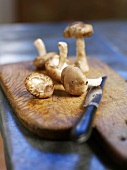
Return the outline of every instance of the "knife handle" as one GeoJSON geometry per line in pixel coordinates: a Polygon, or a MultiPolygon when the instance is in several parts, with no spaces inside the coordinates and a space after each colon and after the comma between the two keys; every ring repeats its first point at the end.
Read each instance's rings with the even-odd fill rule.
{"type": "Polygon", "coordinates": [[[93,104],[92,104],[88,106],[86,110],[83,114],[79,120],[73,128],[71,132],[71,139],[72,139],[81,143],[86,141],[88,140],[90,136],[92,131],[92,127],[94,118],[97,108],[97,106],[93,104]]]}

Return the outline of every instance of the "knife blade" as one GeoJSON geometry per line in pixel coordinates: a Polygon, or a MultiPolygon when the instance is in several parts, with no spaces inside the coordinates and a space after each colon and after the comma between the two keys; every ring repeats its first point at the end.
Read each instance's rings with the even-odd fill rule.
{"type": "Polygon", "coordinates": [[[95,115],[96,112],[101,100],[104,86],[105,82],[107,78],[106,76],[104,77],[102,77],[102,81],[100,85],[96,87],[91,87],[88,92],[86,97],[85,102],[83,106],[87,108],[86,109],[85,111],[80,118],[73,128],[72,127],[71,134],[71,139],[76,141],[81,142],[79,143],[86,142],[88,140],[91,135],[93,122],[95,115]]]}

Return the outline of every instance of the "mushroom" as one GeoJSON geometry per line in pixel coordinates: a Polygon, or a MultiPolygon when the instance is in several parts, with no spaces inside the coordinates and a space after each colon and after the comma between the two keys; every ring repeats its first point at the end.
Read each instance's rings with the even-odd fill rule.
{"type": "Polygon", "coordinates": [[[50,97],[53,93],[54,89],[54,85],[52,79],[46,75],[45,75],[41,73],[36,73],[34,72],[32,73],[26,77],[25,81],[25,85],[28,92],[29,92],[34,96],[38,98],[46,98],[50,97]]]}
{"type": "Polygon", "coordinates": [[[46,61],[45,66],[47,74],[53,79],[59,82],[61,82],[61,73],[64,68],[70,64],[72,63],[67,59],[67,54],[68,50],[67,43],[63,42],[59,42],[58,45],[60,55],[55,55],[51,57],[46,61]]]}
{"type": "Polygon", "coordinates": [[[38,51],[39,55],[39,56],[35,58],[33,62],[36,68],[39,69],[44,69],[45,65],[45,63],[50,57],[56,55],[54,54],[58,54],[55,52],[51,52],[47,53],[46,50],[44,42],[40,39],[38,39],[34,41],[34,44],[38,51]]]}
{"type": "Polygon", "coordinates": [[[33,62],[34,62],[35,67],[38,69],[44,69],[45,67],[45,62],[51,57],[57,54],[56,52],[50,52],[46,54],[45,55],[36,57],[33,62]]]}
{"type": "Polygon", "coordinates": [[[80,70],[77,66],[71,65],[63,69],[61,76],[61,82],[63,85],[65,89],[69,94],[78,96],[82,95],[82,94],[87,92],[88,87],[93,86],[99,86],[101,84],[102,78],[103,77],[101,77],[94,79],[90,79],[86,78],[86,77],[81,70],[81,68],[80,70]]]}
{"type": "Polygon", "coordinates": [[[83,72],[84,73],[89,71],[89,67],[86,56],[85,47],[85,42],[83,37],[87,37],[92,35],[93,34],[93,30],[92,25],[83,23],[84,22],[74,22],[72,23],[66,27],[64,31],[64,35],[66,38],[75,37],[76,37],[76,55],[77,57],[75,61],[75,65],[80,68],[83,72]]]}

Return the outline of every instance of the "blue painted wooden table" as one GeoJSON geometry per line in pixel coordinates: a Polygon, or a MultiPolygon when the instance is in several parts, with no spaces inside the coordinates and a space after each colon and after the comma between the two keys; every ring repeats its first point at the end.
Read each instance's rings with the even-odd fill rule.
{"type": "MultiPolygon", "coordinates": [[[[0,90],[0,129],[3,137],[6,161],[7,166],[8,170],[35,170],[33,169],[42,170],[60,170],[58,169],[67,170],[87,170],[122,169],[114,162],[113,162],[109,156],[97,142],[93,135],[88,142],[80,145],[71,141],[51,141],[40,138],[36,136],[30,132],[22,125],[12,109],[7,99],[2,90],[0,90]]],[[[69,56],[75,56],[75,39],[65,39],[63,36],[63,31],[67,23],[53,23],[31,24],[0,25],[0,64],[13,63],[15,62],[32,60],[38,55],[33,43],[34,40],[39,37],[42,38],[46,45],[47,51],[58,51],[57,45],[58,41],[67,41],[69,48],[69,56]]],[[[94,35],[86,39],[86,51],[88,56],[98,57],[98,58],[106,63],[125,79],[127,80],[127,50],[126,46],[127,38],[127,22],[123,21],[109,22],[104,21],[102,22],[90,22],[93,26],[94,30],[94,35]]]]}

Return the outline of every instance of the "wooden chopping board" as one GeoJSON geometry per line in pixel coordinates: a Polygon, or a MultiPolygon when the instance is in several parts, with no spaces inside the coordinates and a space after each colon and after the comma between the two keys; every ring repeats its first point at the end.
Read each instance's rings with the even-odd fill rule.
{"type": "MultiPolygon", "coordinates": [[[[52,97],[47,99],[38,99],[29,94],[26,89],[24,85],[24,81],[27,75],[36,70],[35,69],[32,62],[22,62],[20,63],[10,64],[4,65],[0,67],[0,82],[3,89],[8,99],[20,120],[29,130],[33,132],[42,137],[50,139],[65,139],[69,138],[69,134],[70,130],[81,115],[84,110],[83,103],[85,99],[85,94],[79,97],[75,97],[70,95],[65,92],[63,87],[61,84],[55,83],[55,89],[54,93],[52,97]]],[[[112,151],[119,157],[126,161],[127,159],[127,85],[125,81],[115,72],[105,64],[98,59],[89,57],[90,72],[86,76],[90,78],[93,78],[101,76],[108,76],[105,86],[102,100],[100,105],[97,111],[96,116],[94,122],[94,126],[96,130],[105,143],[109,150],[112,151]]],[[[73,61],[73,58],[70,59],[73,61]]]]}

